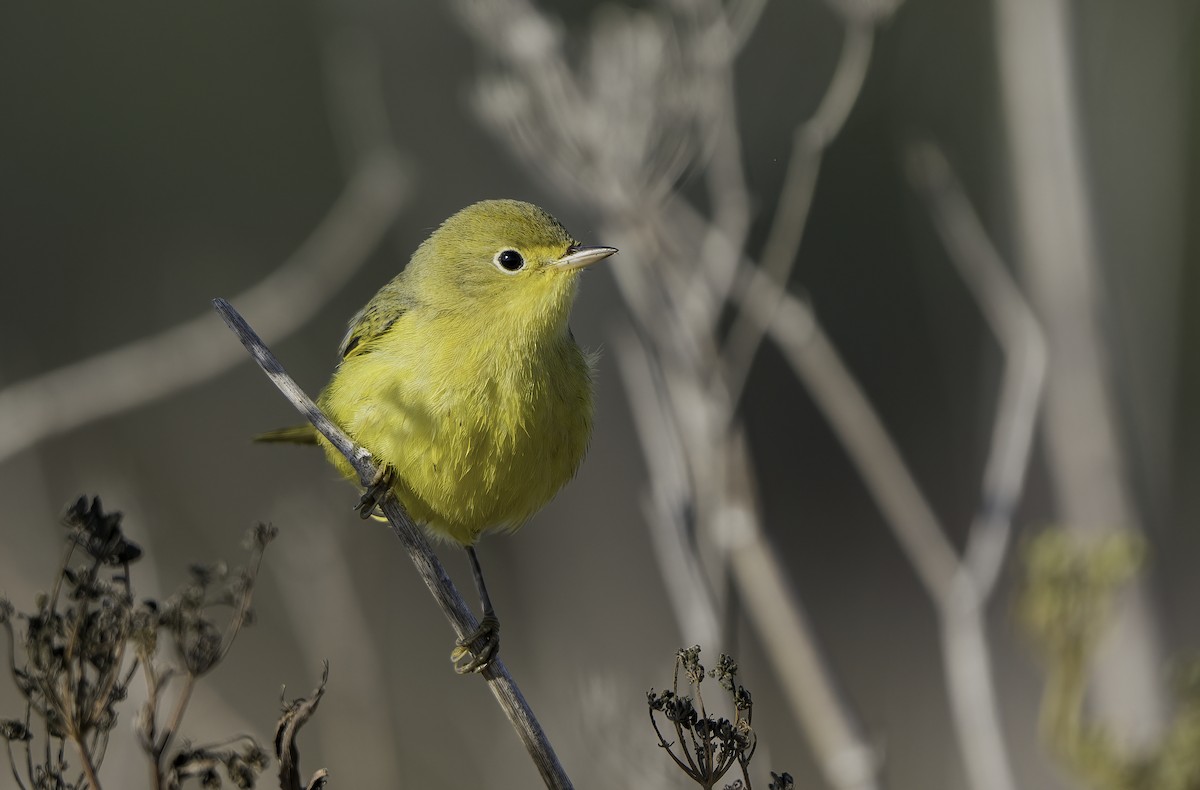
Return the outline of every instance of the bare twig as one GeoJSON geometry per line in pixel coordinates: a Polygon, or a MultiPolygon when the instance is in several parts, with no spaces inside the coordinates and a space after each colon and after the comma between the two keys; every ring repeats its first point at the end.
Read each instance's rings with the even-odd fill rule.
{"type": "MultiPolygon", "coordinates": [[[[984,480],[984,500],[971,530],[966,557],[961,561],[872,408],[802,300],[779,293],[780,306],[768,328],[843,442],[941,614],[950,692],[968,770],[975,788],[1010,788],[1014,786],[996,710],[983,613],[1011,532],[1011,514],[1020,495],[1047,359],[1039,328],[961,194],[950,179],[944,161],[923,148],[924,182],[934,214],[954,258],[1001,344],[1008,361],[984,480]]],[[[764,297],[762,287],[746,289],[747,301],[764,297]]],[[[752,308],[747,315],[761,315],[752,308]]]]}
{"type": "Polygon", "coordinates": [[[90,751],[82,736],[77,733],[72,733],[71,738],[76,747],[80,757],[84,772],[87,777],[89,790],[103,790],[98,778],[97,770],[90,751]]]}
{"type": "Polygon", "coordinates": [[[792,588],[788,574],[762,532],[761,524],[748,511],[725,513],[725,529],[730,533],[729,562],[745,604],[745,611],[755,625],[793,710],[797,712],[824,775],[832,786],[840,790],[877,788],[880,759],[862,734],[861,727],[843,698],[798,596],[792,588]]]}
{"type": "Polygon", "coordinates": [[[943,607],[943,636],[951,701],[968,772],[975,788],[1015,788],[1007,759],[991,677],[990,658],[984,624],[985,607],[995,583],[1011,535],[1013,514],[1022,489],[1047,368],[1047,354],[1041,329],[940,151],[929,143],[914,145],[909,154],[909,178],[926,200],[931,215],[952,261],[958,268],[1004,353],[1006,364],[983,481],[982,502],[971,525],[962,568],[954,583],[959,592],[943,607]]]}
{"type": "MultiPolygon", "coordinates": [[[[790,157],[784,182],[761,258],[761,265],[754,269],[753,281],[746,287],[761,288],[757,280],[765,277],[785,290],[796,260],[810,211],[824,152],[840,132],[862,89],[873,49],[874,27],[868,23],[847,18],[841,55],[826,92],[813,116],[795,129],[790,157]]],[[[725,377],[732,403],[736,403],[744,386],[768,321],[759,316],[749,316],[742,310],[734,324],[724,346],[725,377]]],[[[757,299],[758,309],[773,309],[770,297],[757,299]]],[[[737,267],[737,257],[731,257],[727,265],[737,267]]]]}
{"type": "MultiPolygon", "coordinates": [[[[947,600],[958,563],[956,554],[926,498],[921,492],[878,416],[805,302],[789,294],[780,294],[768,331],[796,374],[808,388],[817,405],[834,430],[916,570],[922,583],[935,601],[947,600]]],[[[746,300],[751,302],[764,292],[760,288],[745,291],[746,300]]],[[[746,305],[753,312],[753,303],[746,305]]]]}
{"type": "Polygon", "coordinates": [[[177,733],[194,690],[197,679],[195,675],[189,673],[184,676],[184,685],[180,691],[171,714],[153,746],[153,755],[157,764],[161,767],[163,757],[177,733]]]}
{"type": "MultiPolygon", "coordinates": [[[[319,225],[287,261],[237,298],[253,309],[265,334],[275,343],[305,324],[368,258],[409,199],[411,176],[391,141],[374,48],[349,34],[328,37],[324,61],[332,128],[340,143],[340,152],[348,164],[348,182],[319,225]]],[[[221,329],[206,314],[159,333],[0,389],[0,462],[50,437],[157,400],[213,377],[236,364],[241,357],[218,341],[221,329]]]]}
{"type": "MultiPolygon", "coordinates": [[[[101,418],[143,405],[205,380],[235,365],[240,358],[217,341],[221,329],[209,316],[201,316],[160,333],[12,385],[0,392],[0,461],[49,438],[101,418]]],[[[279,340],[303,325],[364,260],[389,228],[407,198],[408,188],[405,172],[393,151],[380,151],[363,162],[325,218],[289,260],[238,298],[266,317],[263,323],[268,335],[279,340]]]]}
{"type": "MultiPolygon", "coordinates": [[[[14,779],[19,790],[28,790],[17,768],[17,764],[12,752],[11,743],[10,739],[5,738],[4,742],[7,756],[14,779]]],[[[32,769],[30,774],[32,777],[32,769]]]]}
{"type": "Polygon", "coordinates": [[[660,396],[661,389],[654,381],[654,368],[647,356],[645,347],[629,330],[618,334],[616,342],[616,357],[648,468],[654,470],[649,479],[651,488],[644,506],[648,523],[658,525],[650,532],[668,596],[685,643],[694,644],[716,644],[720,635],[718,606],[698,556],[692,547],[687,525],[682,517],[690,494],[686,468],[680,461],[683,451],[670,413],[660,396]]]}
{"type": "Polygon", "coordinates": [[[1018,504],[1028,463],[1048,362],[1046,344],[1041,327],[998,254],[943,154],[929,142],[913,146],[909,156],[909,179],[927,202],[929,212],[952,262],[958,268],[1006,357],[1006,370],[998,400],[989,454],[984,472],[981,505],[971,529],[964,556],[981,594],[987,596],[994,585],[1010,530],[1012,514],[1018,504]]]}
{"type": "MultiPolygon", "coordinates": [[[[322,413],[312,401],[286,373],[277,359],[236,310],[225,299],[214,299],[214,307],[275,385],[302,415],[311,422],[352,465],[364,487],[376,478],[376,470],[367,451],[356,444],[322,413]]],[[[465,639],[477,629],[478,622],[446,573],[424,534],[392,494],[388,493],[381,503],[381,509],[414,565],[459,639],[465,639]]],[[[496,659],[482,673],[491,691],[521,739],[547,786],[553,790],[564,790],[573,787],[540,725],[502,661],[496,659]]]]}
{"type": "Polygon", "coordinates": [[[316,790],[323,787],[328,774],[325,769],[318,770],[307,783],[303,783],[300,775],[299,750],[296,741],[299,731],[315,712],[324,694],[329,675],[329,666],[327,662],[324,666],[321,682],[308,698],[300,698],[290,702],[282,701],[283,712],[278,722],[275,737],[275,751],[279,764],[280,790],[316,790]]]}
{"type": "MultiPolygon", "coordinates": [[[[630,333],[623,336],[619,359],[652,474],[651,519],[653,541],[671,600],[684,633],[709,634],[720,622],[721,603],[697,550],[696,534],[711,540],[720,570],[731,574],[795,715],[812,744],[824,775],[832,786],[843,790],[877,788],[878,759],[867,744],[854,715],[843,699],[802,606],[767,540],[755,505],[749,451],[737,428],[729,426],[725,403],[709,389],[704,389],[706,367],[680,367],[678,356],[668,361],[669,347],[651,364],[649,344],[630,333]],[[688,512],[703,525],[689,523],[688,512]]],[[[659,343],[671,334],[655,333],[659,343]]],[[[707,232],[701,228],[690,235],[701,237],[707,232]]]]}
{"type": "MultiPolygon", "coordinates": [[[[590,34],[590,51],[604,53],[575,69],[567,57],[559,26],[527,1],[460,0],[456,5],[475,39],[503,64],[484,81],[479,104],[491,127],[556,188],[599,209],[614,236],[632,235],[649,266],[624,266],[613,272],[639,333],[624,336],[620,359],[652,478],[647,506],[656,555],[686,641],[719,640],[731,573],[739,586],[755,586],[754,602],[770,604],[753,618],[794,711],[813,744],[829,783],[840,790],[876,788],[877,763],[849,708],[841,698],[800,605],[781,572],[757,575],[772,553],[757,512],[752,463],[720,371],[717,329],[732,289],[745,288],[739,282],[751,206],[742,163],[732,67],[762,8],[755,0],[729,5],[711,0],[661,6],[649,12],[600,14],[590,34]],[[713,219],[682,229],[669,210],[683,200],[676,191],[678,173],[691,166],[702,168],[713,219]],[[765,632],[790,629],[782,641],[765,632]]],[[[849,41],[847,65],[804,142],[821,144],[844,120],[846,95],[856,96],[869,47],[859,47],[849,41]]]]}
{"type": "Polygon", "coordinates": [[[321,731],[321,750],[327,754],[341,754],[352,748],[374,756],[361,784],[379,784],[400,772],[403,756],[392,747],[396,736],[390,709],[379,704],[381,688],[388,687],[390,663],[378,648],[380,638],[365,612],[366,606],[355,584],[356,570],[335,530],[328,529],[328,521],[335,517],[336,504],[299,496],[289,500],[276,518],[277,523],[287,523],[292,540],[278,542],[273,562],[265,567],[288,592],[281,603],[295,633],[305,633],[314,621],[338,623],[333,638],[300,640],[298,651],[303,662],[316,666],[325,658],[335,666],[353,667],[353,671],[338,674],[338,697],[343,707],[356,711],[355,715],[321,731]],[[322,573],[300,585],[290,583],[309,566],[314,555],[322,558],[322,573]]]}

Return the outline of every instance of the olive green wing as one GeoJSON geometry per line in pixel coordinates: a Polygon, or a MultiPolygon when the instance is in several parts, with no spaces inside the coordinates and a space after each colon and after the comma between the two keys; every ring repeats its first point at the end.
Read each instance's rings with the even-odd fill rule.
{"type": "MultiPolygon", "coordinates": [[[[412,305],[394,281],[386,286],[351,320],[346,334],[339,345],[339,354],[342,360],[369,352],[376,343],[412,305]]],[[[311,424],[303,424],[261,433],[253,437],[253,441],[267,443],[317,444],[317,433],[311,424]]]]}
{"type": "Polygon", "coordinates": [[[374,343],[386,333],[404,313],[411,309],[411,301],[404,292],[398,281],[393,281],[380,290],[364,308],[350,320],[348,329],[339,346],[339,355],[342,360],[372,350],[374,343]]]}
{"type": "Polygon", "coordinates": [[[304,424],[268,431],[251,437],[253,442],[268,443],[317,444],[317,432],[311,424],[304,424]]]}

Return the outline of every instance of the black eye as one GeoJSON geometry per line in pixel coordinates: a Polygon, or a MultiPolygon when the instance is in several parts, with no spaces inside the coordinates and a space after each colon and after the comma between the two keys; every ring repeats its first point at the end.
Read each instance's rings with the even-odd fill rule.
{"type": "Polygon", "coordinates": [[[505,271],[514,272],[521,270],[525,265],[525,261],[521,254],[515,250],[508,249],[500,252],[496,255],[495,260],[496,264],[505,271]]]}

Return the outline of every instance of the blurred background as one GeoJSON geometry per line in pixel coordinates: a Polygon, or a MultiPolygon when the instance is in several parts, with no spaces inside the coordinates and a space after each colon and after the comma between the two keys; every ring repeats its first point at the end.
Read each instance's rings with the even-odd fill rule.
{"type": "MultiPolygon", "coordinates": [[[[654,474],[619,362],[630,328],[653,333],[629,306],[630,271],[653,269],[667,253],[641,240],[619,187],[597,183],[595,195],[562,179],[570,160],[521,141],[521,121],[539,128],[539,86],[519,88],[544,56],[604,78],[604,31],[649,18],[669,32],[685,4],[634,3],[624,15],[594,2],[541,3],[547,32],[488,27],[485,3],[221,3],[6,4],[0,11],[0,266],[0,502],[0,590],[22,608],[51,583],[60,552],[59,512],[80,493],[99,494],[148,553],[133,577],[143,595],[166,595],[184,580],[187,563],[242,557],[241,536],[257,520],[279,526],[254,599],[258,620],[198,692],[182,734],[196,741],[239,730],[270,741],[281,688],[306,693],[330,659],[329,693],[300,740],[304,769],[329,768],[335,787],[537,787],[538,776],[480,680],[455,676],[447,659],[454,638],[389,531],[354,516],[356,496],[315,451],[251,445],[251,434],[295,422],[295,415],[209,309],[213,296],[231,298],[310,394],[327,381],[346,322],[443,218],[477,199],[512,196],[545,205],[583,242],[621,246],[622,255],[588,273],[571,324],[580,344],[600,350],[596,435],[578,478],[521,533],[485,540],[479,549],[505,629],[503,655],[578,787],[684,787],[646,723],[644,692],[669,685],[674,652],[692,638],[663,578],[648,493],[654,474]],[[46,378],[53,371],[157,335],[159,343],[46,378]]],[[[901,6],[777,0],[739,5],[745,36],[728,60],[730,101],[672,127],[666,97],[648,101],[684,163],[654,171],[652,158],[629,165],[648,182],[628,189],[648,205],[665,204],[658,184],[719,215],[708,167],[728,150],[707,125],[737,124],[746,213],[742,251],[758,257],[771,234],[797,131],[844,72],[847,30],[870,30],[869,56],[833,136],[806,155],[821,163],[805,225],[789,274],[788,291],[802,296],[882,421],[954,548],[962,550],[978,510],[1004,360],[906,171],[907,146],[923,139],[937,144],[1018,284],[1036,281],[1017,261],[1038,258],[1022,196],[1077,186],[1090,227],[1081,233],[1099,307],[1095,321],[1120,468],[1134,522],[1151,554],[1134,615],[1154,643],[1143,684],[1166,690],[1171,662],[1199,645],[1200,489],[1189,483],[1200,469],[1200,272],[1197,268],[1197,6],[1184,0],[1056,5],[1065,38],[1070,148],[1052,155],[1077,164],[1073,182],[1044,171],[1045,184],[1022,187],[1009,68],[1047,49],[1040,37],[1013,42],[1004,3],[907,0],[901,6]]],[[[928,790],[982,787],[964,764],[947,687],[940,614],[823,411],[768,337],[732,406],[753,472],[753,508],[770,554],[803,610],[843,707],[878,764],[879,786],[928,790]]],[[[1022,536],[1066,520],[1045,435],[1038,433],[995,593],[984,604],[993,679],[1013,787],[1076,787],[1038,739],[1037,718],[1044,670],[1012,614],[1022,536]]],[[[722,647],[736,654],[755,700],[756,776],[788,769],[802,788],[834,786],[781,684],[782,673],[737,596],[719,594],[723,645],[702,644],[709,665],[722,647]]],[[[145,768],[122,755],[129,744],[114,742],[101,775],[115,787],[141,787],[145,768]]],[[[463,590],[471,585],[463,552],[442,547],[442,559],[463,590]]],[[[1053,321],[1044,315],[1051,389],[1059,363],[1053,321]]],[[[17,693],[0,683],[0,716],[20,715],[17,693]]],[[[709,337],[724,338],[738,312],[718,309],[709,337]]],[[[614,44],[612,58],[641,64],[614,44]]]]}

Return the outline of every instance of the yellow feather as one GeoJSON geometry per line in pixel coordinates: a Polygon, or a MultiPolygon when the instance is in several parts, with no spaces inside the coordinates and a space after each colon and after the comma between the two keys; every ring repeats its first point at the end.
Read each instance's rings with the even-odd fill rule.
{"type": "MultiPolygon", "coordinates": [[[[576,472],[586,450],[592,429],[591,358],[577,346],[567,326],[582,267],[613,253],[612,248],[581,248],[553,217],[535,206],[515,201],[487,201],[470,206],[447,220],[418,248],[406,269],[376,295],[352,322],[343,345],[344,358],[317,401],[326,413],[380,462],[396,471],[394,491],[413,517],[436,535],[468,546],[488,529],[516,529],[547,503],[576,472]],[[517,253],[522,266],[509,270],[516,259],[506,253],[517,253]]],[[[348,462],[320,436],[328,458],[346,477],[355,478],[348,462]]]]}

